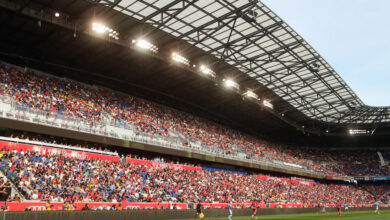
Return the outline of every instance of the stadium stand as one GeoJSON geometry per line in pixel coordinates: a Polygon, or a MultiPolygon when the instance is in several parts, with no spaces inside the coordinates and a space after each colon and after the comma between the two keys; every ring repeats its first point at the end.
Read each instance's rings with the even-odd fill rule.
{"type": "Polygon", "coordinates": [[[225,203],[229,201],[236,203],[248,203],[255,201],[267,204],[299,204],[303,205],[314,204],[335,204],[338,200],[343,199],[350,204],[368,204],[374,202],[374,196],[358,187],[348,184],[331,184],[302,181],[267,176],[255,174],[243,174],[235,172],[219,171],[212,171],[196,166],[188,166],[164,163],[156,163],[146,160],[136,160],[129,158],[125,165],[116,160],[109,160],[102,158],[87,158],[81,159],[70,154],[64,154],[59,151],[44,154],[40,151],[17,148],[12,143],[2,142],[1,159],[1,169],[11,181],[15,183],[28,200],[33,200],[59,202],[147,202],[184,203],[201,201],[205,203],[225,203]]]}
{"type": "Polygon", "coordinates": [[[30,71],[25,72],[23,69],[6,64],[2,64],[0,68],[0,95],[11,96],[19,106],[23,106],[35,110],[40,110],[74,119],[88,122],[92,128],[97,123],[111,123],[133,129],[137,132],[146,133],[151,139],[165,138],[169,141],[174,136],[183,136],[182,145],[187,148],[210,149],[221,152],[225,155],[237,155],[244,152],[247,158],[253,158],[273,163],[283,162],[320,172],[324,175],[340,176],[387,175],[389,171],[386,167],[379,166],[379,158],[375,151],[357,152],[351,152],[312,150],[274,144],[263,140],[186,113],[178,111],[137,98],[129,96],[103,88],[90,87],[84,84],[65,79],[30,71]],[[346,162],[345,155],[349,156],[346,162]]]}
{"type": "Polygon", "coordinates": [[[378,183],[374,184],[365,184],[361,186],[363,190],[364,190],[372,194],[374,198],[377,198],[377,200],[386,202],[390,201],[390,186],[387,184],[381,183],[378,183]]]}
{"type": "Polygon", "coordinates": [[[383,211],[383,217],[390,208],[390,152],[387,147],[390,140],[390,107],[367,106],[317,51],[275,13],[260,1],[139,1],[135,0],[117,1],[0,1],[0,19],[3,24],[0,52],[0,213],[3,219],[176,219],[224,217],[234,209],[234,218],[273,214],[308,213],[332,217],[321,213],[331,212],[344,206],[354,211],[383,211]]]}

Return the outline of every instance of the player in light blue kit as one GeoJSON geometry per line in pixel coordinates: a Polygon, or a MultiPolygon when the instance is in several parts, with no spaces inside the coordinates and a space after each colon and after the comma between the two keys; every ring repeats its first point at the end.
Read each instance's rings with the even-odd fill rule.
{"type": "Polygon", "coordinates": [[[231,219],[233,215],[232,209],[232,205],[229,203],[227,207],[228,208],[229,216],[228,215],[229,220],[231,220],[231,219]]]}
{"type": "Polygon", "coordinates": [[[327,213],[326,208],[326,204],[323,204],[322,207],[321,213],[323,214],[327,213]]]}
{"type": "Polygon", "coordinates": [[[349,212],[349,206],[346,202],[344,205],[345,209],[345,211],[349,212]]]}
{"type": "Polygon", "coordinates": [[[380,214],[379,209],[379,203],[377,202],[376,201],[374,205],[375,207],[375,212],[376,214],[380,214]]]}

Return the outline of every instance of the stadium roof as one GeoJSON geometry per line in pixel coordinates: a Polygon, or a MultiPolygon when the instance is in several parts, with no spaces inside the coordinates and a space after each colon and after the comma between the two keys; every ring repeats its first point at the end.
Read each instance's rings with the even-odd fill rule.
{"type": "Polygon", "coordinates": [[[144,98],[236,128],[256,134],[279,137],[282,132],[286,138],[309,134],[332,136],[351,134],[351,130],[366,131],[365,136],[373,135],[390,134],[390,119],[387,107],[374,107],[366,106],[339,76],[313,48],[276,15],[260,2],[244,0],[236,1],[220,0],[211,2],[183,0],[178,1],[82,0],[65,1],[57,0],[12,1],[0,0],[0,20],[3,24],[2,29],[5,34],[1,35],[0,60],[89,83],[103,86],[144,98]],[[100,23],[120,33],[119,39],[115,40],[95,33],[91,29],[93,22],[100,23]],[[134,47],[134,41],[145,39],[158,47],[158,53],[147,53],[134,47]],[[182,65],[172,62],[172,52],[177,52],[190,60],[191,65],[182,65]],[[261,101],[270,100],[274,108],[268,108],[261,102],[246,97],[247,90],[251,90],[257,94],[261,101]],[[225,89],[222,83],[225,78],[231,78],[240,85],[238,90],[225,89]],[[205,76],[199,71],[200,64],[205,64],[217,74],[215,78],[205,76]],[[55,16],[56,11],[60,13],[59,17],[55,16]]]}
{"type": "Polygon", "coordinates": [[[265,5],[259,1],[251,0],[228,0],[206,1],[176,0],[171,1],[163,0],[144,1],[140,0],[99,0],[98,2],[137,19],[144,23],[149,24],[191,44],[209,53],[233,66],[270,89],[294,107],[312,119],[326,122],[364,124],[373,123],[390,122],[390,115],[387,107],[367,107],[335,71],[306,41],[265,5]]]}

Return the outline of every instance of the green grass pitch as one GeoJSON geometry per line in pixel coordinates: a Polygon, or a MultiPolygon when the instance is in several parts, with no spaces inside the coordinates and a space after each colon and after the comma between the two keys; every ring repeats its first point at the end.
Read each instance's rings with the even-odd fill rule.
{"type": "MultiPolygon", "coordinates": [[[[382,210],[379,215],[374,213],[374,211],[369,211],[349,212],[343,212],[341,216],[338,216],[337,213],[332,213],[321,214],[317,213],[313,214],[299,214],[279,215],[271,215],[263,216],[261,215],[256,219],[261,220],[315,220],[319,219],[320,220],[334,220],[338,219],[347,220],[390,220],[390,211],[386,211],[382,210]]],[[[252,217],[235,217],[233,216],[232,220],[252,220],[252,217]]],[[[207,217],[202,219],[213,220],[228,220],[228,217],[222,218],[208,218],[207,217]]],[[[190,220],[189,218],[184,220],[190,220]]]]}

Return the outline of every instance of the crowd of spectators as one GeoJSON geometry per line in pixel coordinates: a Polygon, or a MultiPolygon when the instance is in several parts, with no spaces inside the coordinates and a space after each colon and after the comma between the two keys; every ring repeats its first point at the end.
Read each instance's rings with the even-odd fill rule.
{"type": "Polygon", "coordinates": [[[332,151],[328,152],[329,156],[336,162],[329,164],[333,169],[337,173],[342,173],[351,176],[390,176],[390,170],[388,167],[380,165],[380,159],[376,151],[368,151],[361,150],[357,151],[332,151]]]}
{"type": "Polygon", "coordinates": [[[385,202],[390,203],[390,187],[389,183],[378,183],[374,184],[365,184],[361,186],[362,189],[372,194],[377,200],[385,202]]]}
{"type": "Polygon", "coordinates": [[[379,159],[375,152],[368,151],[363,154],[351,152],[335,153],[317,150],[302,149],[274,144],[187,113],[182,112],[141,99],[130,96],[104,88],[88,86],[78,82],[21,69],[5,64],[0,64],[0,95],[5,95],[13,97],[17,104],[32,109],[55,113],[59,115],[77,120],[86,121],[92,126],[96,123],[106,123],[127,124],[138,132],[146,133],[151,138],[160,137],[165,138],[170,137],[174,134],[179,134],[185,137],[184,146],[192,147],[199,146],[224,152],[226,154],[236,155],[240,152],[244,152],[247,158],[257,159],[270,162],[280,161],[300,165],[308,169],[317,171],[327,175],[355,175],[359,176],[370,175],[382,175],[390,173],[388,168],[382,168],[379,164],[379,159]],[[349,155],[347,162],[342,155],[349,155]]]}
{"type": "Polygon", "coordinates": [[[192,202],[223,203],[230,202],[237,203],[256,202],[283,204],[316,204],[325,203],[334,204],[341,199],[350,204],[374,203],[375,197],[366,191],[353,185],[342,185],[318,183],[314,185],[286,182],[281,181],[276,178],[264,180],[258,179],[257,175],[236,173],[223,171],[191,170],[172,168],[166,166],[129,164],[100,160],[81,160],[73,158],[66,158],[60,155],[43,156],[33,152],[20,152],[1,149],[0,168],[29,200],[37,200],[55,202],[119,202],[123,201],[132,202],[169,202],[173,203],[182,202],[192,202]]]}

